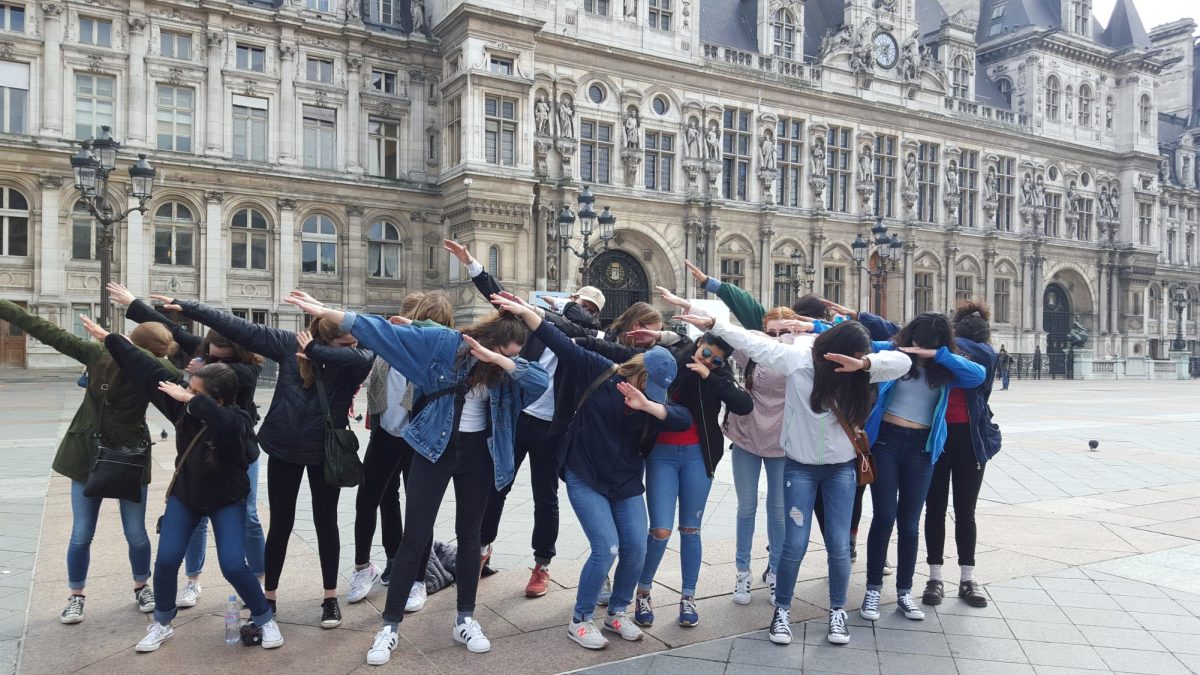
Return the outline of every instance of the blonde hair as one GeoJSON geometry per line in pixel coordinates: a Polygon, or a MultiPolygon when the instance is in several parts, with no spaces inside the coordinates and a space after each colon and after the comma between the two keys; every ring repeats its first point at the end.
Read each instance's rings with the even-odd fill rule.
{"type": "Polygon", "coordinates": [[[789,307],[781,306],[767,311],[763,316],[762,322],[763,324],[762,328],[765,332],[767,326],[771,321],[784,320],[793,320],[798,319],[798,314],[789,307]]]}
{"type": "Polygon", "coordinates": [[[149,322],[137,325],[129,335],[130,341],[137,346],[148,351],[161,358],[165,358],[174,354],[178,349],[178,344],[174,342],[171,332],[163,324],[155,322],[149,322]]]}
{"type": "Polygon", "coordinates": [[[438,292],[421,293],[421,297],[408,313],[401,313],[406,317],[414,321],[429,320],[450,328],[454,328],[454,309],[449,299],[444,293],[438,292]]]}
{"type": "Polygon", "coordinates": [[[617,375],[633,386],[640,390],[644,390],[648,374],[645,365],[644,354],[638,354],[618,366],[617,375]]]}
{"type": "Polygon", "coordinates": [[[413,311],[426,296],[425,292],[414,292],[406,295],[400,306],[399,315],[408,318],[410,318],[413,311]]]}

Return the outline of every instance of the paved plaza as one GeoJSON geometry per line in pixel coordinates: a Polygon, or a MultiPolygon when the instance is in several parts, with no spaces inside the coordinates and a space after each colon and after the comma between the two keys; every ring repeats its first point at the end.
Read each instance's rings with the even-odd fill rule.
{"type": "MultiPolygon", "coordinates": [[[[685,630],[671,621],[679,587],[679,560],[673,549],[662,565],[655,593],[659,622],[641,643],[614,642],[604,652],[584,652],[563,635],[587,545],[564,496],[559,554],[552,569],[555,590],[539,600],[524,599],[533,508],[524,471],[509,501],[494,560],[502,572],[481,582],[478,615],[494,645],[490,655],[473,655],[451,641],[454,591],[432,595],[425,610],[409,617],[387,672],[553,673],[583,669],[595,673],[869,673],[1200,673],[1200,384],[1192,382],[1040,382],[1015,382],[1012,390],[994,392],[993,407],[1004,434],[1004,449],[988,467],[978,516],[980,542],[976,573],[993,603],[980,611],[951,599],[918,624],[890,611],[872,628],[852,613],[850,646],[832,647],[824,642],[826,593],[824,549],[814,540],[796,588],[794,644],[783,648],[764,641],[770,610],[766,590],[757,586],[750,606],[732,604],[735,499],[728,462],[719,467],[703,525],[705,549],[698,594],[701,625],[685,630]]],[[[115,504],[105,504],[92,552],[86,621],[66,627],[56,619],[65,599],[65,550],[71,524],[68,480],[49,471],[53,451],[81,398],[73,373],[0,372],[0,672],[42,673],[235,672],[366,673],[365,653],[379,624],[385,589],[377,587],[362,604],[344,605],[352,563],[354,490],[344,490],[341,500],[344,625],[334,631],[319,628],[319,577],[315,539],[305,492],[280,587],[279,618],[287,644],[276,652],[223,645],[221,611],[229,586],[221,579],[211,548],[201,603],[179,613],[175,638],[155,654],[139,655],[133,649],[150,619],[134,607],[125,548],[115,504]]],[[[152,529],[170,473],[173,441],[157,444],[147,519],[152,529]]],[[[852,576],[851,604],[862,598],[866,561],[861,557],[852,576]]],[[[452,508],[446,504],[438,523],[438,539],[453,539],[452,508]]],[[[958,581],[951,536],[946,567],[948,587],[958,581]]],[[[755,544],[755,577],[765,563],[765,537],[755,544]]],[[[269,521],[264,476],[259,510],[265,525],[269,521]]],[[[150,424],[155,434],[167,424],[154,412],[150,424]]],[[[926,566],[920,563],[915,585],[923,586],[926,566]]]]}

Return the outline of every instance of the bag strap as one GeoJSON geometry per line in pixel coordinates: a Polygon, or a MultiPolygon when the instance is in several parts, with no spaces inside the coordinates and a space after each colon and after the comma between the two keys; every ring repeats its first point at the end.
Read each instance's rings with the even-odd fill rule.
{"type": "Polygon", "coordinates": [[[580,410],[591,395],[612,376],[618,372],[618,367],[615,363],[595,378],[585,390],[578,402],[572,417],[580,410]]]}
{"type": "Polygon", "coordinates": [[[200,439],[206,432],[208,427],[207,423],[203,423],[200,429],[186,448],[175,470],[164,496],[164,502],[168,501],[176,481],[192,450],[200,439]]]}
{"type": "Polygon", "coordinates": [[[870,450],[864,437],[864,432],[860,429],[853,428],[840,410],[835,409],[834,413],[838,420],[843,430],[851,442],[856,454],[861,455],[866,455],[870,454],[870,450]]]}

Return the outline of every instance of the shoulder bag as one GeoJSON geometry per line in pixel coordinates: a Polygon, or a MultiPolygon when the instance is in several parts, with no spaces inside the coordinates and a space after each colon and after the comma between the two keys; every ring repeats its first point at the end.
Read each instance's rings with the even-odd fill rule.
{"type": "Polygon", "coordinates": [[[875,482],[876,472],[875,462],[871,452],[868,437],[861,428],[852,427],[841,411],[834,410],[834,412],[841,426],[851,442],[856,454],[855,465],[858,486],[864,486],[875,482]]]}
{"type": "Polygon", "coordinates": [[[102,399],[96,422],[96,431],[92,440],[92,464],[84,489],[84,495],[90,498],[114,498],[140,503],[142,498],[143,479],[148,465],[150,452],[149,444],[127,445],[107,444],[103,437],[105,421],[108,416],[107,403],[109,384],[101,384],[102,399]]]}
{"type": "Polygon", "coordinates": [[[324,416],[325,435],[324,444],[324,481],[332,487],[355,487],[361,482],[363,470],[362,463],[358,455],[359,444],[356,434],[350,429],[338,429],[334,427],[329,404],[322,378],[322,369],[314,367],[317,392],[324,416]]]}

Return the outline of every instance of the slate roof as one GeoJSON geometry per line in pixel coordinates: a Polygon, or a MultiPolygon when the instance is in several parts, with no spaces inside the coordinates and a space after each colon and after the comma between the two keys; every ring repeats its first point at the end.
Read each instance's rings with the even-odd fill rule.
{"type": "Polygon", "coordinates": [[[1151,42],[1132,0],[1117,0],[1112,13],[1103,34],[1102,42],[1112,48],[1124,48],[1128,47],[1147,48],[1151,46],[1151,42]]]}
{"type": "Polygon", "coordinates": [[[757,52],[757,0],[709,0],[700,2],[700,37],[705,42],[753,52],[757,52]]]}

